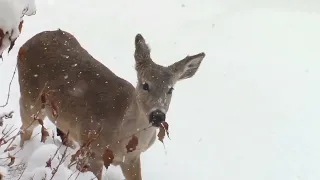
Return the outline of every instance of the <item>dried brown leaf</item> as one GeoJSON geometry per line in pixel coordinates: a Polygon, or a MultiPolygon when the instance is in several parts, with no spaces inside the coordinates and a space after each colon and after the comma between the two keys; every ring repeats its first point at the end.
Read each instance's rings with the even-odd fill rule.
{"type": "Polygon", "coordinates": [[[108,168],[112,163],[114,159],[114,155],[112,151],[110,149],[106,148],[103,155],[103,159],[105,168],[108,169],[108,168]]]}
{"type": "Polygon", "coordinates": [[[168,130],[169,126],[167,122],[165,122],[161,123],[161,124],[158,135],[156,136],[158,136],[158,140],[162,142],[163,144],[163,140],[166,134],[167,134],[168,139],[169,137],[169,132],[168,130]]]}
{"type": "Polygon", "coordinates": [[[128,153],[133,151],[137,149],[136,148],[138,144],[138,139],[134,134],[126,146],[127,152],[128,153]]]}
{"type": "Polygon", "coordinates": [[[15,162],[15,157],[10,155],[9,153],[8,155],[8,159],[9,157],[10,161],[8,165],[9,166],[13,165],[15,162]]]}
{"type": "Polygon", "coordinates": [[[49,135],[49,133],[45,127],[43,126],[42,125],[41,132],[41,142],[45,143],[46,140],[49,135]]]}
{"type": "Polygon", "coordinates": [[[46,164],[45,168],[46,167],[52,168],[52,159],[50,157],[46,163],[46,164]]]}
{"type": "Polygon", "coordinates": [[[20,34],[21,33],[23,25],[23,21],[24,23],[23,19],[19,24],[19,28],[18,26],[19,29],[20,34]]]}

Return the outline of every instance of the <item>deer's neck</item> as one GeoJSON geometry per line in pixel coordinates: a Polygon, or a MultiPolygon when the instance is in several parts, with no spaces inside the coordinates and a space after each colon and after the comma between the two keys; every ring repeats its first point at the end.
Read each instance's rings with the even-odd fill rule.
{"type": "Polygon", "coordinates": [[[125,116],[124,121],[123,127],[126,132],[130,133],[135,132],[139,130],[141,130],[150,126],[147,116],[140,108],[136,100],[136,95],[134,94],[130,105],[127,111],[125,116]]]}
{"type": "MultiPolygon", "coordinates": [[[[143,152],[148,149],[155,139],[156,129],[155,127],[150,127],[150,124],[147,115],[140,109],[135,97],[135,95],[127,111],[122,125],[121,132],[121,136],[124,137],[130,137],[134,135],[139,139],[138,146],[137,148],[138,152],[143,152]]],[[[128,141],[124,141],[124,145],[128,143],[128,141]]]]}

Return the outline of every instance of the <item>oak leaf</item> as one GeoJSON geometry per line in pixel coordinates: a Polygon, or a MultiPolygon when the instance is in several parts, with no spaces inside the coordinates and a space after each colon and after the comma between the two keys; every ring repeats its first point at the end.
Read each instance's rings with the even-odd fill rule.
{"type": "Polygon", "coordinates": [[[103,155],[103,160],[105,168],[108,169],[108,168],[112,163],[114,159],[114,155],[112,151],[110,149],[106,148],[103,155]]]}
{"type": "Polygon", "coordinates": [[[43,126],[42,125],[41,132],[41,142],[45,143],[46,140],[49,135],[49,133],[45,127],[43,126]]]}
{"type": "Polygon", "coordinates": [[[134,134],[126,146],[127,152],[128,153],[133,151],[137,149],[136,148],[138,144],[138,139],[134,134]]]}
{"type": "Polygon", "coordinates": [[[16,157],[15,159],[15,157],[9,154],[8,155],[8,159],[9,157],[10,161],[8,165],[9,166],[13,165],[15,162],[16,157]]]}
{"type": "Polygon", "coordinates": [[[23,19],[19,24],[19,28],[18,26],[19,29],[20,34],[21,33],[23,25],[23,21],[24,23],[23,19]]]}
{"type": "Polygon", "coordinates": [[[160,128],[159,132],[157,136],[158,136],[158,140],[162,142],[163,144],[163,140],[166,134],[167,134],[167,137],[170,138],[169,136],[169,132],[168,130],[169,126],[167,122],[162,122],[160,128]]]}
{"type": "Polygon", "coordinates": [[[49,160],[46,162],[46,166],[44,167],[48,167],[51,168],[52,166],[52,159],[50,157],[49,160]]]}

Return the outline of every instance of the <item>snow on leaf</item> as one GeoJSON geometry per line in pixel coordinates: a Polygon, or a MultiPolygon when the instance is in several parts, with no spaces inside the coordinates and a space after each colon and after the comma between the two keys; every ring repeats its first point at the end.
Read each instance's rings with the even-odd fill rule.
{"type": "Polygon", "coordinates": [[[0,126],[3,126],[3,120],[6,119],[11,119],[13,116],[14,111],[10,111],[9,113],[4,113],[0,114],[0,126]]]}
{"type": "Polygon", "coordinates": [[[5,0],[0,0],[0,58],[1,58],[4,51],[9,47],[8,52],[8,53],[11,51],[15,44],[16,39],[17,39],[22,31],[23,20],[23,16],[26,15],[31,16],[35,14],[36,14],[36,10],[35,1],[33,0],[23,0],[19,1],[5,0]]]}

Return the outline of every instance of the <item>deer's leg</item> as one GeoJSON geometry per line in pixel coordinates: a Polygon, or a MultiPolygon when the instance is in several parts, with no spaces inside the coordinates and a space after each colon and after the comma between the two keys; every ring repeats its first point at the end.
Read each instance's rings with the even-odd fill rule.
{"type": "Polygon", "coordinates": [[[35,128],[39,125],[38,121],[35,121],[33,116],[37,116],[37,118],[39,118],[43,120],[45,118],[45,114],[41,111],[41,107],[40,104],[36,106],[37,105],[32,105],[29,101],[22,97],[20,99],[20,113],[22,124],[21,128],[22,132],[20,136],[21,138],[20,143],[20,147],[23,147],[25,141],[30,140],[34,129],[35,128]]]}
{"type": "Polygon", "coordinates": [[[141,168],[140,155],[138,157],[133,160],[130,160],[123,162],[120,164],[123,174],[124,175],[126,180],[142,180],[141,172],[141,168]]]}

